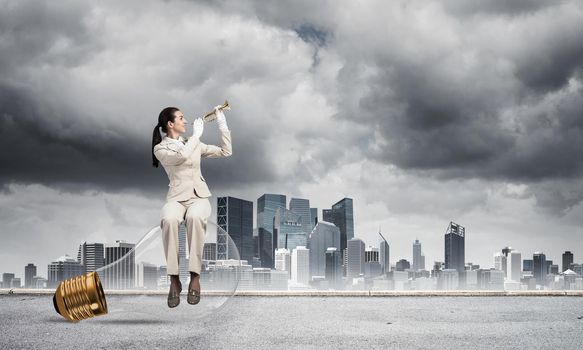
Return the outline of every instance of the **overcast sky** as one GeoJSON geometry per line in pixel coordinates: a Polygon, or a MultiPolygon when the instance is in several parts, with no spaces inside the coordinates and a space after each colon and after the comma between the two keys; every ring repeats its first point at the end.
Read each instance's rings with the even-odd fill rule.
{"type": "MultiPolygon", "coordinates": [[[[233,108],[226,115],[233,139],[233,157],[203,160],[203,171],[214,197],[228,195],[253,201],[266,192],[310,199],[312,207],[327,208],[344,197],[354,198],[355,236],[377,247],[379,226],[391,245],[391,260],[412,259],[412,241],[422,241],[427,267],[443,259],[443,234],[452,220],[466,227],[466,260],[488,267],[493,266],[493,253],[508,245],[528,256],[540,250],[557,263],[566,249],[574,252],[576,262],[583,262],[583,9],[582,1],[533,0],[364,1],[123,1],[100,2],[0,0],[0,257],[0,271],[24,276],[24,267],[29,261],[38,265],[38,274],[46,277],[48,263],[64,254],[75,256],[81,241],[115,242],[116,238],[134,242],[157,224],[169,182],[163,169],[151,166],[151,136],[161,108],[177,105],[190,120],[228,99],[233,108]]],[[[219,130],[214,122],[205,126],[203,142],[217,144],[219,130]]]]}

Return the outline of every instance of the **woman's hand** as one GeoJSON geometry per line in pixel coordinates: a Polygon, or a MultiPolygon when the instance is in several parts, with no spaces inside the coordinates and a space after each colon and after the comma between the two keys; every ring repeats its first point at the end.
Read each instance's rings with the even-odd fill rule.
{"type": "Polygon", "coordinates": [[[193,126],[193,136],[197,137],[198,139],[202,135],[204,128],[204,123],[202,119],[200,118],[198,118],[194,121],[193,126]]]}
{"type": "Polygon", "coordinates": [[[218,105],[214,107],[215,114],[217,118],[217,122],[220,130],[223,131],[227,131],[229,130],[227,125],[226,118],[223,112],[219,107],[221,107],[221,105],[218,105]]]}

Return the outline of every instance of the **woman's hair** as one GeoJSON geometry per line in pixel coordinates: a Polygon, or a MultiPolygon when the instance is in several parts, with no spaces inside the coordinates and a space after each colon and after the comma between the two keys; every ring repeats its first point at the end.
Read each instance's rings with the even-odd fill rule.
{"type": "Polygon", "coordinates": [[[157,168],[159,163],[159,162],[154,153],[154,147],[162,141],[162,137],[160,131],[160,127],[164,133],[168,132],[167,127],[168,121],[174,122],[175,118],[175,112],[179,110],[178,108],[174,107],[165,107],[160,113],[158,119],[158,123],[155,127],[153,131],[152,148],[152,154],[153,166],[157,168]]]}

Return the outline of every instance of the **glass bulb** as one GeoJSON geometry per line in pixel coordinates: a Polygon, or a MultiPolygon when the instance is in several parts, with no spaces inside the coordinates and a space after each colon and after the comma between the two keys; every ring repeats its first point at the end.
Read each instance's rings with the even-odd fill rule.
{"type": "MultiPolygon", "coordinates": [[[[107,261],[114,261],[92,273],[72,278],[61,283],[55,292],[54,305],[57,312],[70,321],[77,321],[95,316],[107,314],[120,314],[124,315],[145,314],[157,320],[174,320],[176,316],[175,308],[168,308],[166,301],[170,284],[170,278],[166,273],[166,261],[163,244],[161,228],[159,226],[152,229],[141,238],[136,245],[120,241],[113,245],[107,245],[105,251],[107,261]],[[152,298],[158,299],[152,303],[152,298]]],[[[207,221],[202,266],[200,275],[201,299],[197,305],[191,305],[186,302],[186,296],[190,279],[188,268],[189,250],[186,234],[185,222],[180,223],[179,236],[179,264],[182,289],[180,307],[192,308],[192,312],[188,317],[194,319],[199,319],[211,316],[223,307],[235,293],[240,279],[243,263],[240,259],[239,251],[228,233],[211,221],[207,221]]]]}

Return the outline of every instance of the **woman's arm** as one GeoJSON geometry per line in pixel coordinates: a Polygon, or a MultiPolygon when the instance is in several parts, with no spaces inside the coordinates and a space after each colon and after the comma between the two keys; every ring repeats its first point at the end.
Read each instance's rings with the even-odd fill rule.
{"type": "Polygon", "coordinates": [[[229,130],[221,129],[221,146],[209,145],[205,144],[201,142],[201,157],[206,158],[214,158],[227,157],[232,155],[232,151],[231,134],[229,130]]]}
{"type": "Polygon", "coordinates": [[[204,145],[200,141],[198,136],[194,135],[189,138],[184,146],[178,149],[173,149],[162,146],[156,146],[154,152],[157,159],[161,162],[163,166],[171,165],[178,165],[182,163],[188,159],[193,153],[197,146],[200,144],[204,145]]]}

